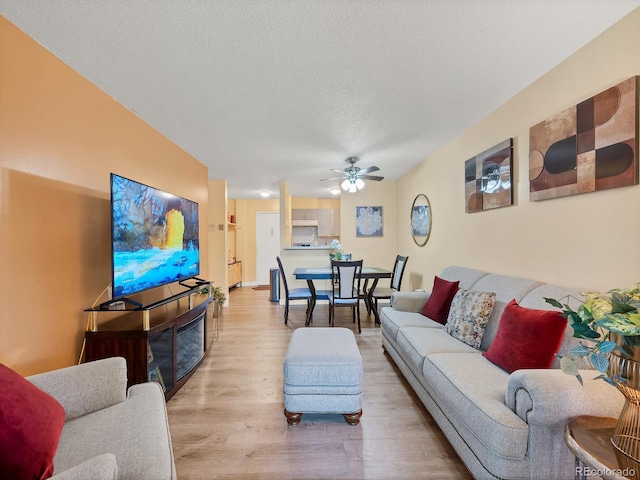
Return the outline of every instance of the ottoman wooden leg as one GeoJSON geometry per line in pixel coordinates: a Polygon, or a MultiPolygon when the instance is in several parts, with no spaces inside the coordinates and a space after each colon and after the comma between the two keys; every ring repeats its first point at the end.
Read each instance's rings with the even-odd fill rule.
{"type": "Polygon", "coordinates": [[[299,424],[300,421],[302,416],[302,413],[295,413],[289,412],[285,408],[284,413],[287,419],[288,424],[291,425],[295,426],[295,425],[299,424]]]}
{"type": "Polygon", "coordinates": [[[360,411],[354,413],[348,414],[343,414],[344,417],[347,423],[353,426],[358,425],[360,421],[360,419],[362,415],[362,410],[358,410],[360,411]]]}

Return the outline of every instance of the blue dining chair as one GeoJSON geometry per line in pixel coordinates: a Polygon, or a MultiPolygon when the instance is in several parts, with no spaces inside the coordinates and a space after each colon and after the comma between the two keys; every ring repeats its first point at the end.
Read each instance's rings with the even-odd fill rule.
{"type": "Polygon", "coordinates": [[[282,263],[278,255],[276,258],[279,267],[281,279],[281,284],[283,285],[285,292],[285,303],[284,320],[285,326],[288,322],[289,304],[290,301],[299,300],[307,300],[307,312],[311,304],[312,294],[309,288],[304,287],[300,288],[289,289],[282,263]]]}
{"type": "Polygon", "coordinates": [[[348,307],[352,309],[353,321],[355,323],[357,313],[358,333],[361,333],[361,329],[359,303],[360,298],[359,295],[363,260],[351,261],[341,261],[331,260],[332,289],[328,295],[329,305],[329,324],[334,327],[335,307],[348,307]]]}

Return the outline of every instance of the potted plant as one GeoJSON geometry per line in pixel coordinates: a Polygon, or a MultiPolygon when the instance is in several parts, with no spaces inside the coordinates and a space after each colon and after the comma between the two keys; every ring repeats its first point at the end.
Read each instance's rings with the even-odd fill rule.
{"type": "Polygon", "coordinates": [[[569,354],[561,358],[561,368],[564,373],[575,375],[582,384],[578,369],[580,358],[588,357],[594,368],[602,374],[598,377],[615,386],[617,380],[630,380],[618,377],[609,368],[611,354],[632,359],[638,352],[640,344],[640,283],[627,288],[610,290],[607,295],[597,292],[581,293],[586,298],[575,311],[567,304],[551,298],[545,298],[546,302],[562,310],[562,316],[567,319],[574,332],[572,336],[589,341],[570,349],[569,354]]]}
{"type": "Polygon", "coordinates": [[[582,385],[578,367],[581,358],[588,357],[594,368],[601,373],[598,377],[617,387],[626,399],[611,440],[619,463],[623,467],[633,468],[636,472],[640,472],[640,460],[638,453],[640,449],[640,430],[638,426],[640,415],[640,283],[627,288],[610,290],[606,295],[599,292],[589,292],[581,294],[586,298],[575,311],[567,304],[551,298],[545,298],[546,302],[562,310],[562,314],[568,321],[573,330],[573,336],[585,340],[569,350],[568,355],[560,357],[562,372],[576,376],[582,385]]]}
{"type": "Polygon", "coordinates": [[[222,305],[227,301],[226,295],[222,288],[218,286],[214,286],[210,284],[200,289],[199,293],[205,294],[209,294],[213,299],[213,314],[214,318],[218,318],[221,314],[222,310],[222,305]]]}
{"type": "Polygon", "coordinates": [[[221,315],[222,311],[222,305],[226,302],[227,298],[225,293],[221,287],[211,285],[211,295],[213,298],[214,303],[213,306],[213,315],[216,319],[221,315]]]}

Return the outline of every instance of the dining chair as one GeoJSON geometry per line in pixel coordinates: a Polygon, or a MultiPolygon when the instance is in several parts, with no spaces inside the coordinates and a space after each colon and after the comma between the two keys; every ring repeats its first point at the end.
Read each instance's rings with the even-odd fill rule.
{"type": "Polygon", "coordinates": [[[359,302],[359,295],[363,260],[351,261],[341,261],[331,260],[332,289],[328,296],[329,304],[329,324],[334,327],[335,307],[348,307],[352,309],[353,321],[355,323],[357,314],[358,333],[361,333],[359,302]]]}
{"type": "Polygon", "coordinates": [[[307,300],[307,312],[311,305],[312,294],[309,288],[303,287],[299,288],[289,289],[281,260],[278,255],[276,258],[280,272],[281,282],[285,291],[285,301],[284,320],[285,326],[288,322],[289,304],[290,301],[299,300],[307,300]]]}
{"type": "Polygon", "coordinates": [[[408,260],[408,256],[403,256],[397,255],[394,265],[392,275],[390,281],[390,287],[386,288],[376,286],[371,296],[375,304],[370,306],[378,311],[378,300],[390,299],[392,294],[395,292],[400,291],[404,271],[408,260]]]}

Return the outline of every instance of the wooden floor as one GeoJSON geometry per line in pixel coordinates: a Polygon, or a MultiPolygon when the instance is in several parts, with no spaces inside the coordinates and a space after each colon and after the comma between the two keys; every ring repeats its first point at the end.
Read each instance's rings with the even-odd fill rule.
{"type": "MultiPolygon", "coordinates": [[[[340,415],[303,415],[300,425],[288,426],[283,411],[283,362],[291,332],[296,328],[304,328],[304,303],[299,303],[291,308],[288,326],[283,323],[283,307],[268,301],[269,291],[242,287],[231,291],[229,307],[223,309],[217,340],[199,368],[188,382],[167,404],[177,472],[180,479],[421,479],[468,479],[472,478],[434,421],[381,347],[381,332],[362,307],[362,334],[356,336],[364,363],[363,414],[359,426],[349,426],[340,415]]],[[[313,326],[328,326],[328,308],[320,304],[315,310],[313,326]]],[[[338,309],[336,326],[353,327],[348,309],[338,309]]]]}

